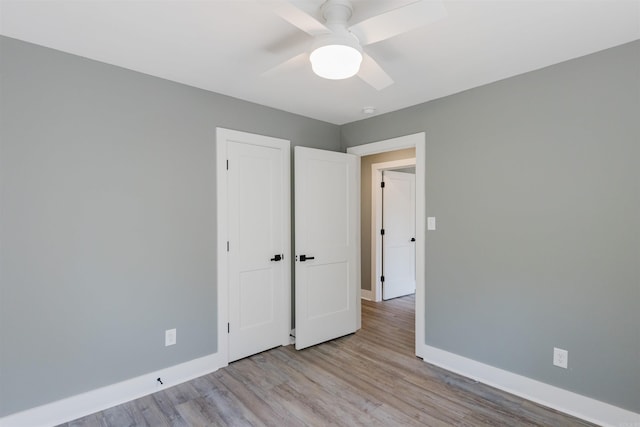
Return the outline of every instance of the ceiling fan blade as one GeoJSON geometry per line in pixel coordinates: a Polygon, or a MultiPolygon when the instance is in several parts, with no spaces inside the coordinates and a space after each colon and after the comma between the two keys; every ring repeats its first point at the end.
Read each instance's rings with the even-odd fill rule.
{"type": "Polygon", "coordinates": [[[421,0],[407,5],[373,17],[360,22],[350,27],[350,30],[356,35],[363,46],[385,40],[395,36],[429,24],[445,17],[447,13],[441,0],[421,0]]]}
{"type": "Polygon", "coordinates": [[[299,52],[308,48],[312,40],[308,35],[292,28],[291,33],[269,42],[263,48],[263,50],[272,54],[284,54],[287,52],[299,52]]]}
{"type": "Polygon", "coordinates": [[[365,53],[363,53],[363,60],[359,71],[357,75],[364,81],[376,89],[381,90],[389,86],[395,82],[393,80],[372,57],[365,53]]]}
{"type": "Polygon", "coordinates": [[[277,1],[274,7],[274,12],[291,24],[303,31],[313,36],[315,36],[330,33],[330,30],[323,24],[310,15],[305,12],[286,0],[281,1],[277,1]]]}
{"type": "Polygon", "coordinates": [[[307,52],[303,52],[294,56],[290,58],[270,69],[266,71],[261,74],[262,77],[270,77],[288,71],[306,64],[310,64],[309,59],[308,60],[309,55],[307,52]]]}

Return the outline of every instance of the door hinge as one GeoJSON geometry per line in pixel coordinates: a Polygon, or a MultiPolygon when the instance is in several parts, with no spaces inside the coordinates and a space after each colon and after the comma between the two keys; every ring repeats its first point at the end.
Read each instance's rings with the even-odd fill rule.
{"type": "Polygon", "coordinates": [[[227,252],[229,252],[230,248],[230,245],[228,240],[227,242],[227,246],[226,244],[227,248],[227,252]]]}
{"type": "Polygon", "coordinates": [[[385,230],[383,229],[381,229],[380,233],[381,235],[385,235],[385,230]]]}
{"type": "Polygon", "coordinates": [[[385,188],[385,182],[383,181],[381,181],[381,186],[380,184],[381,188],[385,188]]]}
{"type": "Polygon", "coordinates": [[[227,158],[226,163],[226,169],[229,170],[229,161],[227,158]]]}
{"type": "Polygon", "coordinates": [[[385,276],[384,275],[380,277],[381,282],[384,282],[385,280],[385,276]]]}
{"type": "Polygon", "coordinates": [[[227,324],[228,328],[228,333],[230,333],[230,323],[227,324]]]}

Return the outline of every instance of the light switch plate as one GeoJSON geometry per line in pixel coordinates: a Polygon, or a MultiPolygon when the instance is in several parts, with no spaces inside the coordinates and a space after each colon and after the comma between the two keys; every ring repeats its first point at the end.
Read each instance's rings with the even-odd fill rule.
{"type": "Polygon", "coordinates": [[[427,220],[427,230],[432,231],[432,230],[436,230],[436,218],[434,217],[428,217],[427,220]]]}

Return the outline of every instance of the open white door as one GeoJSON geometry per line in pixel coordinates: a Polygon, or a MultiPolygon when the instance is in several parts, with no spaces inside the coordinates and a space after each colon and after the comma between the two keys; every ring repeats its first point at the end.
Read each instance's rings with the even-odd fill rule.
{"type": "Polygon", "coordinates": [[[295,311],[296,349],[300,349],[355,332],[358,326],[359,304],[359,222],[359,158],[354,155],[300,147],[294,147],[295,192],[295,311]]]}
{"type": "Polygon", "coordinates": [[[414,293],[416,288],[415,271],[415,174],[391,171],[383,171],[383,177],[384,187],[381,189],[383,193],[383,225],[384,233],[382,237],[383,243],[383,274],[384,280],[382,284],[383,294],[383,299],[386,300],[414,293]]]}

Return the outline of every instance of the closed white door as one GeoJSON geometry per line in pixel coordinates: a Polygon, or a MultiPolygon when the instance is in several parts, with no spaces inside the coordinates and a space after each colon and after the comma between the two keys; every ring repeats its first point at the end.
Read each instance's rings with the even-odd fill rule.
{"type": "Polygon", "coordinates": [[[294,148],[295,179],[295,315],[296,349],[300,349],[355,332],[358,326],[359,304],[359,194],[358,181],[360,164],[359,159],[354,155],[300,147],[294,148]]]}
{"type": "Polygon", "coordinates": [[[415,174],[390,171],[383,171],[383,177],[384,185],[383,190],[383,225],[384,233],[382,237],[383,243],[383,267],[382,271],[384,279],[382,286],[384,300],[398,297],[414,293],[416,284],[415,275],[415,174]]]}
{"type": "Polygon", "coordinates": [[[289,171],[290,146],[288,141],[228,130],[222,130],[222,142],[227,144],[227,154],[228,256],[228,277],[229,321],[228,328],[229,362],[287,343],[290,329],[289,307],[290,299],[290,277],[289,271],[291,253],[286,253],[290,236],[289,171]]]}

